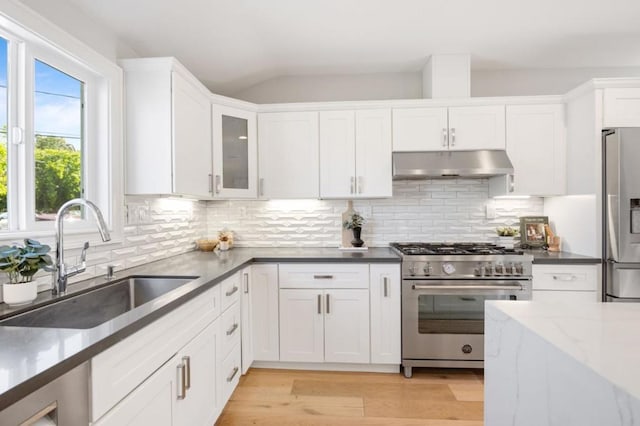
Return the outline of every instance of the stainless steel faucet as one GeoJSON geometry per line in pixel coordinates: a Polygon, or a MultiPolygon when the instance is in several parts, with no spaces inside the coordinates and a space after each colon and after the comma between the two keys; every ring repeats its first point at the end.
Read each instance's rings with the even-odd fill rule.
{"type": "Polygon", "coordinates": [[[105,242],[111,239],[107,226],[100,210],[94,203],[85,199],[77,198],[66,202],[60,208],[57,213],[55,221],[56,255],[56,264],[54,274],[54,286],[51,292],[55,295],[62,295],[66,293],[67,281],[68,278],[83,272],[86,270],[86,252],[89,247],[89,242],[84,243],[81,255],[81,263],[76,265],[70,266],[65,265],[64,260],[63,237],[63,229],[64,217],[69,208],[76,206],[84,206],[89,208],[93,212],[102,240],[105,242]]]}

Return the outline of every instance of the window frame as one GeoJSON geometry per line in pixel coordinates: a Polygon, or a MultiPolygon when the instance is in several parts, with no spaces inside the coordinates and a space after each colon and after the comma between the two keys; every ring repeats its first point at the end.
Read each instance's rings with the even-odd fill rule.
{"type": "MultiPolygon", "coordinates": [[[[100,208],[112,234],[112,243],[122,242],[124,204],[122,166],[122,71],[116,64],[100,55],[29,9],[16,5],[0,12],[0,36],[8,40],[7,98],[7,128],[8,230],[0,230],[0,241],[14,240],[18,238],[46,238],[54,235],[54,223],[50,221],[35,222],[35,166],[34,91],[34,61],[39,60],[84,82],[83,135],[83,197],[95,202],[100,208]],[[16,145],[14,141],[18,134],[15,128],[22,129],[23,143],[16,145]],[[39,28],[37,33],[27,28],[39,28]]],[[[82,242],[87,239],[91,242],[101,242],[91,215],[86,215],[87,221],[65,224],[65,233],[71,234],[69,247],[81,246],[82,242]]]]}

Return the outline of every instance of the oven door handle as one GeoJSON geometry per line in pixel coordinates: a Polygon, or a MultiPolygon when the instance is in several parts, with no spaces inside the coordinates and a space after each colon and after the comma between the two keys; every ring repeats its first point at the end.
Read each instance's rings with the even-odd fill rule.
{"type": "Polygon", "coordinates": [[[522,290],[523,288],[522,284],[502,285],[427,285],[413,284],[411,289],[418,290],[431,290],[435,289],[450,290],[465,290],[469,289],[492,290],[522,290]]]}

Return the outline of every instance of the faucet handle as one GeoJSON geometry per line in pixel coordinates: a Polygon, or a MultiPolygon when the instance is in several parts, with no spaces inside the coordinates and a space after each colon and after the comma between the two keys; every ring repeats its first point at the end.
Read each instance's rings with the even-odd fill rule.
{"type": "Polygon", "coordinates": [[[85,263],[86,261],[86,253],[90,246],[89,242],[88,241],[84,243],[80,259],[81,263],[85,263]]]}

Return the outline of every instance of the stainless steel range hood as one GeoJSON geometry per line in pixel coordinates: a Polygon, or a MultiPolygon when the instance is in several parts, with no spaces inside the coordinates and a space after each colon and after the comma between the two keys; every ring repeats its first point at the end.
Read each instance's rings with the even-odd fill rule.
{"type": "Polygon", "coordinates": [[[479,150],[475,151],[448,151],[426,152],[393,152],[393,180],[432,178],[463,177],[487,177],[513,174],[513,166],[505,151],[499,150],[479,150]]]}

